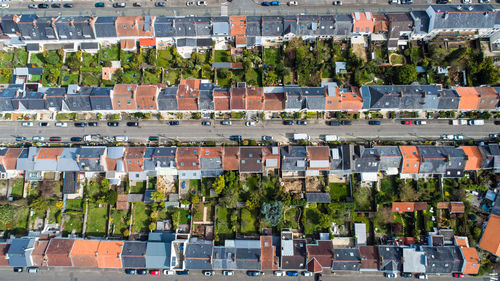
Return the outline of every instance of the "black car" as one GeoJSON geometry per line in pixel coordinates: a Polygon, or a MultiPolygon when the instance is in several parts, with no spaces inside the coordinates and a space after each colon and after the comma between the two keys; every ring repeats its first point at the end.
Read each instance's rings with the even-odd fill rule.
{"type": "Polygon", "coordinates": [[[176,275],[188,275],[189,273],[189,271],[188,270],[184,270],[182,271],[176,271],[176,273],[175,271],[176,275]]]}
{"type": "Polygon", "coordinates": [[[126,3],[121,2],[119,3],[113,3],[112,7],[113,6],[115,8],[124,8],[126,7],[126,3]]]}
{"type": "Polygon", "coordinates": [[[127,124],[126,125],[130,127],[138,127],[139,125],[139,123],[137,122],[127,122],[127,124]]]}
{"type": "Polygon", "coordinates": [[[339,126],[342,124],[338,121],[329,121],[326,123],[330,126],[339,126]]]}
{"type": "Polygon", "coordinates": [[[176,126],[180,124],[180,122],[178,121],[171,121],[170,120],[169,125],[174,126],[176,126]]]}
{"type": "Polygon", "coordinates": [[[148,274],[148,270],[144,269],[137,269],[136,271],[138,275],[144,275],[148,274]]]}
{"type": "Polygon", "coordinates": [[[150,141],[159,141],[159,137],[157,136],[151,136],[147,139],[150,141]]]}
{"type": "Polygon", "coordinates": [[[293,121],[283,121],[283,125],[293,125],[293,121]]]}
{"type": "Polygon", "coordinates": [[[352,122],[349,120],[345,120],[341,121],[341,124],[347,126],[348,125],[352,125],[352,122]]]}
{"type": "Polygon", "coordinates": [[[155,5],[155,7],[165,7],[166,3],[164,2],[156,2],[155,5]]]}
{"type": "Polygon", "coordinates": [[[133,3],[133,7],[140,7],[143,5],[139,4],[141,3],[135,2],[133,3]]]}
{"type": "Polygon", "coordinates": [[[116,127],[120,124],[117,122],[107,122],[107,126],[114,127],[116,127]]]}
{"type": "Polygon", "coordinates": [[[18,273],[23,272],[23,268],[21,267],[15,267],[14,266],[13,271],[18,273]]]}
{"type": "Polygon", "coordinates": [[[296,120],[297,125],[307,125],[307,121],[302,120],[298,120],[297,122],[296,120]]]}
{"type": "Polygon", "coordinates": [[[237,135],[233,135],[229,137],[230,140],[235,141],[239,141],[243,138],[241,136],[237,135]]]}
{"type": "Polygon", "coordinates": [[[131,275],[135,275],[137,274],[137,270],[133,269],[125,269],[125,274],[131,275]]]}
{"type": "Polygon", "coordinates": [[[53,3],[52,5],[51,3],[51,8],[61,8],[61,4],[59,3],[53,3]]]}
{"type": "Polygon", "coordinates": [[[67,3],[62,6],[65,8],[72,8],[73,6],[73,4],[69,3],[67,3]]]}
{"type": "Polygon", "coordinates": [[[407,273],[403,272],[402,274],[401,272],[401,276],[405,278],[409,278],[413,277],[411,273],[407,273]]]}
{"type": "Polygon", "coordinates": [[[46,122],[41,122],[39,125],[42,127],[46,127],[50,125],[46,122]]]}
{"type": "Polygon", "coordinates": [[[95,127],[97,127],[98,126],[98,122],[88,122],[88,126],[95,127]]]}
{"type": "Polygon", "coordinates": [[[317,273],[315,277],[315,281],[322,281],[322,274],[321,273],[317,273]]]}
{"type": "Polygon", "coordinates": [[[496,120],[498,121],[494,121],[495,126],[496,125],[500,125],[500,121],[496,120]]]}
{"type": "Polygon", "coordinates": [[[368,124],[371,125],[379,125],[382,123],[379,121],[369,121],[368,124]]]}
{"type": "Polygon", "coordinates": [[[74,126],[77,127],[86,127],[87,125],[87,123],[83,122],[78,122],[74,123],[74,126]]]}
{"type": "Polygon", "coordinates": [[[247,275],[250,276],[260,276],[261,274],[261,272],[259,271],[247,271],[247,275]]]}
{"type": "Polygon", "coordinates": [[[201,125],[206,126],[211,126],[211,122],[209,121],[203,121],[201,124],[201,125]]]}
{"type": "Polygon", "coordinates": [[[81,137],[73,137],[69,140],[72,142],[80,142],[84,139],[81,137]]]}
{"type": "Polygon", "coordinates": [[[49,5],[44,3],[40,4],[38,4],[38,8],[42,9],[46,9],[49,8],[49,5]]]}
{"type": "Polygon", "coordinates": [[[437,4],[446,4],[450,1],[447,0],[437,0],[437,4]]]}

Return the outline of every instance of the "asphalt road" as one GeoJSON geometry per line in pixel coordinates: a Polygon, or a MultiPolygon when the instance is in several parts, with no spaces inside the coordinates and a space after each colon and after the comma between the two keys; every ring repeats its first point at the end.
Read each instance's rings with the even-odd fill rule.
{"type": "MultiPolygon", "coordinates": [[[[276,277],[269,273],[262,277],[248,277],[242,272],[238,272],[233,276],[227,277],[221,275],[218,271],[216,277],[205,277],[199,272],[192,272],[187,276],[145,276],[125,275],[122,271],[110,270],[105,271],[101,270],[71,269],[58,269],[49,271],[45,269],[36,274],[18,273],[14,273],[8,269],[4,269],[0,271],[0,281],[10,281],[14,280],[19,281],[23,280],[38,281],[47,280],[56,281],[98,281],[155,280],[188,281],[207,281],[216,279],[222,281],[277,281],[281,280],[292,281],[313,281],[314,277],[276,277]]],[[[381,273],[351,273],[353,274],[346,273],[334,276],[329,274],[323,274],[323,280],[328,281],[340,280],[345,281],[387,281],[388,279],[383,277],[381,273]]],[[[450,281],[455,280],[450,274],[445,276],[430,276],[428,280],[450,281]]],[[[470,281],[476,281],[480,280],[489,281],[490,279],[486,277],[479,278],[468,277],[459,280],[470,281]]],[[[418,280],[413,278],[405,280],[418,280]]]]}
{"type": "Polygon", "coordinates": [[[490,120],[483,126],[455,126],[449,125],[447,120],[427,120],[427,125],[401,125],[399,120],[382,120],[380,126],[369,126],[367,120],[354,120],[351,126],[327,126],[324,120],[308,120],[308,125],[293,125],[289,126],[283,125],[282,121],[274,120],[261,122],[252,127],[246,127],[243,120],[234,121],[231,126],[220,125],[220,121],[212,121],[212,126],[202,126],[200,120],[188,120],[180,121],[180,126],[170,126],[167,121],[139,121],[139,127],[127,127],[125,121],[121,121],[119,127],[108,127],[105,122],[100,122],[98,127],[75,127],[70,121],[67,128],[54,127],[54,122],[49,122],[49,127],[40,127],[38,122],[34,122],[34,127],[22,127],[20,122],[0,122],[0,143],[14,143],[17,136],[23,136],[29,140],[34,136],[43,136],[47,141],[49,137],[61,137],[63,142],[68,141],[72,137],[79,137],[90,134],[98,134],[102,136],[128,136],[130,141],[137,142],[147,141],[149,136],[160,136],[160,142],[177,141],[227,141],[230,135],[240,135],[244,139],[254,139],[259,140],[264,136],[273,136],[275,141],[285,142],[292,137],[294,133],[304,133],[309,135],[312,141],[323,139],[325,135],[337,135],[342,140],[356,140],[360,141],[379,140],[403,140],[426,141],[439,140],[443,134],[460,134],[464,136],[464,140],[483,140],[488,138],[490,133],[500,133],[500,126],[495,126],[490,120]]]}
{"type": "MultiPolygon", "coordinates": [[[[65,8],[53,9],[28,9],[28,4],[33,3],[39,3],[44,2],[39,0],[34,2],[25,0],[23,1],[7,1],[3,0],[11,6],[7,9],[0,10],[0,15],[16,13],[35,13],[41,16],[74,15],[119,16],[153,15],[156,16],[188,16],[192,15],[201,16],[242,15],[278,15],[301,14],[310,14],[314,15],[323,14],[340,14],[351,13],[355,11],[371,11],[375,13],[398,12],[405,12],[411,10],[425,10],[428,5],[435,3],[435,1],[429,0],[414,0],[414,4],[410,5],[392,5],[388,4],[388,0],[342,0],[343,6],[332,6],[332,0],[298,0],[298,6],[286,6],[287,0],[282,0],[280,7],[264,7],[259,4],[265,0],[234,0],[231,2],[225,2],[228,0],[207,0],[209,6],[186,6],[186,0],[168,0],[165,8],[155,8],[153,3],[164,0],[119,0],[115,1],[107,0],[84,1],[80,0],[77,1],[65,0],[61,3],[73,3],[74,7],[69,9],[65,8]],[[124,2],[127,4],[126,8],[111,8],[113,2],[124,2]],[[107,7],[101,8],[94,8],[94,2],[104,2],[107,7]],[[134,2],[141,3],[142,7],[132,7],[134,2]]],[[[61,2],[56,0],[47,0],[46,3],[55,2],[61,2]]],[[[500,8],[500,4],[493,4],[495,8],[500,8]]],[[[453,0],[452,3],[460,3],[460,0],[453,0]]],[[[473,0],[474,3],[478,3],[478,0],[473,0]]]]}

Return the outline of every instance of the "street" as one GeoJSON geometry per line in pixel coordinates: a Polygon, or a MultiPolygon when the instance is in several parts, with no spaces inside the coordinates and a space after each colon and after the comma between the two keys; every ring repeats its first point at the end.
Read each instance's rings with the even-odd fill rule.
{"type": "MultiPolygon", "coordinates": [[[[299,0],[297,6],[286,6],[287,1],[281,1],[281,6],[275,7],[264,7],[260,5],[263,0],[232,0],[232,2],[226,2],[226,0],[207,0],[209,6],[186,6],[186,0],[168,0],[165,7],[154,7],[154,2],[164,2],[161,0],[136,0],[114,1],[106,0],[84,1],[80,0],[76,1],[65,1],[62,3],[72,3],[74,8],[28,9],[28,5],[34,2],[30,1],[3,1],[10,4],[10,8],[0,10],[1,15],[13,14],[14,13],[31,14],[35,13],[40,16],[60,16],[79,15],[83,16],[87,15],[104,16],[137,16],[141,15],[164,16],[192,16],[249,15],[288,15],[309,14],[313,15],[324,14],[346,14],[358,11],[370,11],[376,13],[399,12],[406,12],[412,10],[425,10],[429,4],[435,4],[435,1],[427,0],[414,0],[414,4],[410,5],[390,5],[387,0],[343,0],[342,6],[334,6],[331,0],[299,0]],[[123,2],[127,4],[126,8],[112,8],[113,2],[123,2]],[[95,2],[104,2],[106,6],[102,8],[94,8],[95,2]],[[140,3],[142,7],[133,7],[134,2],[140,3]]],[[[499,8],[500,4],[493,4],[494,8],[499,8]]],[[[33,3],[41,3],[44,1],[37,0],[33,3]]],[[[455,0],[451,3],[461,3],[457,0],[455,0]]],[[[49,3],[61,1],[45,1],[49,3]]]]}
{"type": "MultiPolygon", "coordinates": [[[[15,280],[46,281],[44,280],[59,281],[103,281],[150,280],[170,280],[174,281],[207,280],[214,280],[214,278],[221,281],[277,281],[281,280],[292,281],[313,281],[314,277],[279,277],[273,276],[271,272],[267,272],[265,276],[261,277],[247,277],[244,272],[236,272],[234,276],[222,276],[218,271],[215,277],[205,277],[199,272],[192,272],[187,276],[147,276],[125,275],[122,270],[62,269],[50,270],[44,269],[35,274],[21,273],[15,273],[10,269],[2,269],[0,272],[0,281],[6,280],[11,281],[15,280]]],[[[341,273],[335,276],[328,274],[323,274],[323,280],[333,281],[337,280],[354,281],[383,281],[388,279],[383,277],[382,273],[341,273]]],[[[429,280],[451,281],[456,279],[452,278],[450,274],[445,276],[429,276],[429,280]]],[[[475,278],[473,277],[467,277],[459,280],[467,281],[478,280],[490,281],[488,277],[475,278]]],[[[406,280],[417,280],[413,278],[406,280]]]]}
{"type": "Polygon", "coordinates": [[[254,139],[259,140],[264,136],[273,136],[275,141],[283,143],[292,138],[294,133],[305,133],[314,141],[323,139],[325,135],[338,135],[341,140],[358,141],[388,140],[395,141],[433,141],[440,140],[443,134],[463,135],[464,141],[471,140],[483,140],[488,138],[490,133],[500,133],[500,126],[496,126],[490,121],[486,122],[484,126],[453,126],[448,124],[448,120],[428,120],[426,125],[401,125],[400,120],[386,119],[381,121],[381,126],[369,126],[367,120],[354,120],[350,126],[327,126],[324,120],[308,120],[308,125],[293,125],[289,126],[283,125],[282,120],[272,120],[260,122],[255,126],[245,127],[245,120],[233,121],[231,126],[222,126],[219,121],[212,121],[212,126],[202,126],[200,120],[181,120],[179,126],[170,126],[167,121],[148,120],[139,122],[139,127],[126,127],[126,121],[121,121],[119,127],[108,127],[105,122],[100,122],[98,127],[74,127],[73,122],[68,122],[68,128],[54,127],[54,121],[47,127],[40,127],[38,122],[34,122],[34,127],[23,127],[19,121],[11,122],[0,122],[0,143],[15,143],[15,137],[20,136],[26,137],[28,141],[34,136],[43,136],[47,142],[49,137],[61,137],[63,142],[68,141],[72,137],[80,137],[90,134],[98,134],[103,137],[128,136],[131,142],[146,142],[149,136],[160,136],[160,143],[175,141],[227,141],[231,135],[238,135],[245,139],[254,139]]]}

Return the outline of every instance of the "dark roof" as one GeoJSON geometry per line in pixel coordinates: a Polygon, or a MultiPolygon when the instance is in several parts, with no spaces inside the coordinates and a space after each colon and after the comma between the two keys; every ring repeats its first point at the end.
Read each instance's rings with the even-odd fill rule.
{"type": "Polygon", "coordinates": [[[261,249],[259,248],[255,248],[247,249],[243,248],[240,248],[236,249],[236,261],[237,269],[244,270],[260,270],[260,268],[261,262],[260,264],[261,249]]]}
{"type": "Polygon", "coordinates": [[[146,262],[145,256],[147,248],[147,243],[140,241],[125,241],[121,256],[122,260],[123,267],[141,268],[145,268],[146,262]]]}
{"type": "Polygon", "coordinates": [[[402,268],[402,248],[396,246],[386,245],[378,245],[379,262],[380,260],[379,269],[380,271],[393,272],[400,272],[402,268]]]}
{"type": "Polygon", "coordinates": [[[211,260],[212,254],[213,244],[207,241],[202,240],[200,241],[192,242],[188,242],[186,246],[185,255],[185,259],[184,261],[186,269],[212,269],[211,260]]]}
{"type": "Polygon", "coordinates": [[[72,266],[72,261],[70,255],[74,243],[74,239],[53,238],[50,241],[45,253],[47,257],[47,266],[72,266]]]}
{"type": "Polygon", "coordinates": [[[116,37],[117,37],[116,29],[115,24],[117,17],[111,16],[104,16],[106,17],[99,16],[95,22],[94,26],[95,30],[95,34],[97,38],[116,37]]]}
{"type": "Polygon", "coordinates": [[[446,273],[461,272],[463,263],[461,259],[461,255],[459,247],[453,246],[423,246],[422,249],[424,252],[427,259],[427,263],[426,270],[427,273],[446,273]]]}
{"type": "Polygon", "coordinates": [[[334,255],[332,267],[332,270],[351,271],[360,271],[361,260],[360,251],[356,248],[340,248],[338,249],[334,249],[334,255]]]}
{"type": "Polygon", "coordinates": [[[111,99],[111,92],[113,88],[109,87],[93,87],[90,93],[89,97],[92,110],[112,110],[113,108],[112,102],[111,99]]]}
{"type": "Polygon", "coordinates": [[[97,42],[83,42],[81,43],[80,44],[80,49],[86,50],[99,49],[99,43],[97,42]]]}
{"type": "Polygon", "coordinates": [[[244,172],[259,173],[263,171],[262,154],[262,147],[240,147],[240,161],[239,168],[240,172],[244,172]]]}
{"type": "Polygon", "coordinates": [[[90,24],[90,21],[93,19],[89,16],[68,16],[66,17],[58,17],[55,23],[58,36],[60,40],[85,40],[94,39],[95,37],[94,33],[90,24]]]}
{"type": "Polygon", "coordinates": [[[63,174],[64,179],[63,186],[63,194],[73,194],[77,192],[77,184],[78,172],[64,172],[63,174]]]}
{"type": "Polygon", "coordinates": [[[172,37],[175,35],[174,22],[174,18],[172,17],[156,17],[154,24],[155,36],[158,37],[172,37]]]}
{"type": "Polygon", "coordinates": [[[281,262],[281,268],[284,269],[304,269],[306,264],[306,240],[302,239],[294,239],[293,242],[293,256],[284,256],[282,251],[281,262]]]}
{"type": "Polygon", "coordinates": [[[330,197],[330,193],[306,193],[306,199],[308,203],[330,203],[331,201],[330,197]]]}
{"type": "Polygon", "coordinates": [[[40,49],[39,43],[30,43],[26,44],[26,49],[28,52],[31,51],[39,51],[40,49]]]}
{"type": "Polygon", "coordinates": [[[10,14],[11,15],[6,15],[2,16],[0,23],[1,28],[3,33],[8,34],[16,34],[20,31],[19,30],[17,23],[14,20],[14,15],[10,14]]]}
{"type": "Polygon", "coordinates": [[[21,15],[21,19],[18,23],[18,27],[22,37],[24,41],[37,40],[58,40],[54,29],[52,25],[52,17],[37,17],[36,15],[28,14],[26,15],[21,15]]]}
{"type": "Polygon", "coordinates": [[[163,89],[159,92],[158,99],[158,109],[161,110],[178,110],[177,95],[178,88],[176,87],[169,87],[164,89],[163,89]]]}
{"type": "Polygon", "coordinates": [[[29,249],[34,249],[34,240],[26,238],[14,238],[11,243],[8,251],[9,259],[9,265],[15,267],[22,267],[29,266],[32,264],[28,264],[29,257],[26,252],[29,249]]]}

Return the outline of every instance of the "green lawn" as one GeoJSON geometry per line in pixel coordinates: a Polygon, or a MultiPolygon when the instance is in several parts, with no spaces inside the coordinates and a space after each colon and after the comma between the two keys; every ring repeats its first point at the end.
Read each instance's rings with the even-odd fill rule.
{"type": "Polygon", "coordinates": [[[193,209],[193,220],[196,221],[202,221],[203,219],[203,217],[204,205],[200,203],[198,204],[194,204],[193,209]]]}
{"type": "Polygon", "coordinates": [[[28,231],[28,218],[30,211],[28,207],[27,207],[21,206],[23,207],[16,207],[16,212],[14,218],[15,224],[15,233],[21,234],[22,233],[27,233],[28,231]]]}
{"type": "Polygon", "coordinates": [[[102,49],[100,51],[100,60],[105,61],[116,61],[120,60],[119,56],[120,52],[118,45],[115,45],[110,48],[102,49]]]}
{"type": "Polygon", "coordinates": [[[97,195],[100,191],[100,183],[96,181],[90,181],[87,186],[87,194],[89,197],[93,197],[97,195]]]}
{"type": "Polygon", "coordinates": [[[128,210],[113,210],[111,216],[113,220],[112,222],[110,231],[115,235],[119,235],[123,233],[123,231],[127,229],[128,227],[127,222],[128,218],[127,214],[128,210]]]}
{"type": "Polygon", "coordinates": [[[371,208],[371,201],[372,203],[371,196],[371,192],[370,188],[360,188],[360,190],[356,190],[353,195],[354,197],[354,201],[356,206],[356,210],[370,210],[371,208]]]}
{"type": "Polygon", "coordinates": [[[318,209],[306,208],[304,212],[304,217],[305,221],[304,228],[304,233],[307,235],[311,235],[315,233],[319,228],[318,224],[320,223],[320,218],[321,214],[319,210],[318,209]]]}
{"type": "Polygon", "coordinates": [[[167,84],[172,85],[176,85],[179,81],[179,71],[174,69],[168,69],[170,70],[165,70],[164,74],[165,78],[164,79],[167,84]]]}
{"type": "Polygon", "coordinates": [[[196,194],[200,192],[200,186],[201,182],[200,180],[192,179],[189,182],[189,187],[192,194],[196,194]]]}
{"type": "Polygon", "coordinates": [[[134,205],[133,209],[133,219],[132,232],[147,232],[149,229],[149,211],[144,203],[137,202],[132,204],[134,205]]]}
{"type": "Polygon", "coordinates": [[[82,66],[85,67],[93,67],[97,65],[98,63],[98,54],[84,53],[82,53],[82,66]]]}
{"type": "Polygon", "coordinates": [[[83,215],[79,214],[65,214],[64,222],[64,233],[69,234],[70,234],[74,229],[77,234],[81,234],[82,233],[83,221],[83,215]]]}
{"type": "Polygon", "coordinates": [[[13,69],[3,68],[1,69],[0,70],[0,84],[10,84],[12,81],[13,69]]]}
{"type": "Polygon", "coordinates": [[[43,75],[31,75],[31,80],[30,78],[29,82],[37,82],[41,81],[43,77],[41,76],[43,75]]]}
{"type": "Polygon", "coordinates": [[[233,232],[231,227],[230,218],[228,213],[228,209],[224,207],[217,206],[216,209],[216,217],[217,219],[215,225],[215,230],[216,234],[221,240],[225,238],[228,238],[233,236],[233,232]]]}
{"type": "Polygon", "coordinates": [[[30,63],[38,67],[43,67],[44,65],[43,58],[41,53],[33,53],[35,54],[31,54],[30,61],[30,63]]]}
{"type": "Polygon", "coordinates": [[[297,207],[295,207],[288,209],[284,214],[284,225],[289,228],[296,229],[299,227],[297,215],[298,211],[297,207]]]}
{"type": "Polygon", "coordinates": [[[17,198],[22,198],[23,196],[24,183],[24,179],[22,178],[17,178],[11,183],[12,185],[11,195],[15,196],[17,198]]]}
{"type": "Polygon", "coordinates": [[[66,86],[72,84],[78,84],[79,80],[79,74],[72,74],[67,71],[63,71],[61,77],[61,84],[62,86],[66,86]]]}
{"type": "Polygon", "coordinates": [[[81,73],[83,78],[82,80],[82,84],[85,86],[97,86],[100,84],[101,80],[101,73],[90,72],[86,71],[81,73]]]}
{"type": "Polygon", "coordinates": [[[214,54],[215,52],[213,61],[216,62],[230,62],[231,60],[230,54],[229,51],[225,50],[216,50],[215,49],[214,54]]]}
{"type": "Polygon", "coordinates": [[[144,181],[139,181],[141,182],[137,182],[136,185],[132,186],[131,187],[130,193],[141,194],[143,194],[145,191],[146,186],[144,181]]]}
{"type": "Polygon", "coordinates": [[[334,202],[343,202],[348,195],[348,187],[346,184],[342,183],[329,183],[331,201],[334,202]]]}
{"type": "Polygon", "coordinates": [[[157,66],[166,68],[171,66],[172,57],[170,49],[166,49],[162,50],[158,50],[157,65],[157,66]]]}
{"type": "Polygon", "coordinates": [[[255,214],[253,214],[247,209],[241,209],[241,227],[240,229],[241,233],[256,233],[257,231],[256,223],[257,221],[255,214]]]}
{"type": "Polygon", "coordinates": [[[0,52],[0,68],[11,68],[13,65],[12,61],[14,56],[14,54],[10,52],[0,52]]]}
{"type": "Polygon", "coordinates": [[[60,223],[61,217],[61,210],[58,209],[55,205],[56,204],[51,204],[53,205],[49,206],[50,211],[48,219],[49,223],[60,223]]]}
{"type": "Polygon", "coordinates": [[[245,74],[245,81],[251,85],[254,86],[262,86],[262,79],[261,74],[254,70],[255,69],[249,69],[245,74]]]}
{"type": "Polygon", "coordinates": [[[144,75],[143,79],[145,84],[150,84],[161,83],[161,69],[159,68],[155,69],[152,69],[144,70],[143,75],[144,75]]]}
{"type": "Polygon", "coordinates": [[[139,83],[141,79],[141,75],[140,71],[136,70],[131,70],[133,71],[128,71],[124,72],[123,79],[123,81],[122,82],[126,84],[135,84],[139,83]]]}
{"type": "Polygon", "coordinates": [[[76,211],[83,210],[82,199],[67,199],[66,202],[66,210],[74,210],[76,211]]]}
{"type": "Polygon", "coordinates": [[[87,222],[86,233],[91,236],[106,236],[106,226],[108,218],[107,215],[107,207],[103,206],[104,207],[98,207],[98,205],[93,206],[89,204],[89,208],[87,218],[87,222]]]}
{"type": "Polygon", "coordinates": [[[263,51],[264,55],[264,59],[263,63],[266,64],[271,65],[275,65],[278,63],[277,58],[279,54],[279,49],[275,48],[265,48],[263,51]]]}
{"type": "Polygon", "coordinates": [[[120,56],[121,66],[125,68],[131,68],[127,65],[129,64],[131,60],[136,54],[135,52],[130,52],[120,51],[120,56]]]}
{"type": "Polygon", "coordinates": [[[12,62],[14,67],[21,67],[26,66],[28,57],[28,52],[25,50],[21,48],[15,48],[12,62]]]}

